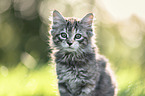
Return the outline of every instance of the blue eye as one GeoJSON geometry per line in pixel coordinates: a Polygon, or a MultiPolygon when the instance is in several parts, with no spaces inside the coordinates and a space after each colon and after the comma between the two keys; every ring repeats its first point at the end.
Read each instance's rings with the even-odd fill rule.
{"type": "Polygon", "coordinates": [[[61,33],[61,37],[63,38],[67,38],[67,34],[65,33],[61,33]]]}
{"type": "Polygon", "coordinates": [[[76,34],[75,37],[75,39],[79,39],[83,36],[80,34],[76,34]]]}

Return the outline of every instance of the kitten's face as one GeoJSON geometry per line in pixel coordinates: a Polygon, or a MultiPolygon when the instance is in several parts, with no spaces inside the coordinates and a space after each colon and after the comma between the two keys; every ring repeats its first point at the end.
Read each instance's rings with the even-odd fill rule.
{"type": "Polygon", "coordinates": [[[64,50],[69,52],[73,52],[79,50],[79,49],[83,49],[90,43],[90,39],[92,35],[92,27],[91,29],[93,16],[91,13],[85,16],[81,21],[77,21],[76,19],[69,19],[65,20],[60,13],[57,12],[59,11],[54,11],[53,14],[53,24],[52,28],[51,33],[53,37],[53,41],[55,45],[56,48],[64,50]]]}
{"type": "MultiPolygon", "coordinates": [[[[56,36],[56,40],[58,37],[59,42],[55,45],[57,45],[57,47],[62,48],[65,50],[70,51],[75,51],[79,49],[77,48],[82,48],[86,46],[87,46],[88,42],[88,40],[87,33],[86,35],[83,31],[82,33],[81,30],[76,28],[74,28],[71,30],[69,30],[68,26],[72,26],[70,25],[69,24],[66,28],[62,29],[63,30],[58,32],[58,36],[56,36]]],[[[77,26],[79,25],[75,25],[73,26],[77,26]]],[[[68,23],[70,22],[69,20],[68,23]]]]}

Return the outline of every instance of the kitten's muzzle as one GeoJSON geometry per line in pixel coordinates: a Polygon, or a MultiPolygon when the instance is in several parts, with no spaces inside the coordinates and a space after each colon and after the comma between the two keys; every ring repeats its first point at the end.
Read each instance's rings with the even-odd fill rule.
{"type": "Polygon", "coordinates": [[[73,43],[73,41],[69,40],[67,40],[67,43],[70,47],[73,43]]]}

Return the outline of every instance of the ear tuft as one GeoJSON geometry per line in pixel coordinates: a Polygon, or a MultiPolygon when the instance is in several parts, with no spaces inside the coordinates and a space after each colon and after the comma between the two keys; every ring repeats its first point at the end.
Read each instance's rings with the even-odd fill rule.
{"type": "Polygon", "coordinates": [[[87,14],[85,17],[83,17],[81,21],[83,24],[92,25],[93,20],[93,16],[94,17],[92,13],[87,14]]]}

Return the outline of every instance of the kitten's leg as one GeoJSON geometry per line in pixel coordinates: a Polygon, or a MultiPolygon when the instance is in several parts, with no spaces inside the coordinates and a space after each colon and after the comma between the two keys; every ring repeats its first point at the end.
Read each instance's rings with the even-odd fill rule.
{"type": "Polygon", "coordinates": [[[90,84],[85,85],[82,90],[80,95],[78,96],[116,96],[115,93],[115,87],[116,87],[113,81],[112,80],[113,76],[112,78],[111,75],[107,72],[103,72],[100,77],[99,83],[98,81],[97,84],[92,85],[90,84]],[[94,89],[94,88],[96,85],[97,87],[94,89]]]}
{"type": "Polygon", "coordinates": [[[60,96],[72,96],[64,83],[59,83],[59,88],[60,96]]]}
{"type": "Polygon", "coordinates": [[[107,72],[103,72],[101,75],[100,80],[98,83],[99,86],[96,88],[96,93],[97,95],[95,96],[116,96],[115,93],[115,88],[116,86],[112,80],[113,77],[107,72]]]}

